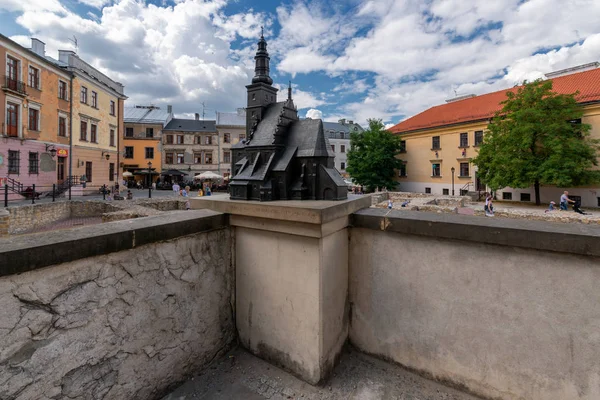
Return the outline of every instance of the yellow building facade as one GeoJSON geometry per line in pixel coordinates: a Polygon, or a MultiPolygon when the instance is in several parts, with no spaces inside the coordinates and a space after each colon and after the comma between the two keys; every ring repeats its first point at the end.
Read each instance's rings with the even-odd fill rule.
{"type": "MultiPolygon", "coordinates": [[[[450,101],[446,104],[433,107],[390,128],[391,132],[400,135],[403,143],[403,152],[398,156],[403,162],[403,167],[398,173],[399,190],[404,191],[443,195],[462,194],[481,195],[488,189],[478,180],[477,169],[471,162],[476,156],[489,122],[497,110],[501,108],[500,102],[506,99],[506,90],[478,96],[467,96],[450,101]]],[[[593,138],[600,139],[600,70],[595,63],[590,69],[561,76],[553,77],[553,91],[560,93],[571,93],[580,92],[578,99],[584,110],[582,122],[591,125],[590,133],[593,138]]],[[[558,202],[563,191],[568,190],[571,198],[580,198],[583,207],[600,207],[600,190],[597,186],[566,188],[544,186],[539,190],[542,203],[558,202]]],[[[497,191],[497,200],[535,202],[534,188],[517,189],[508,187],[497,191]]]]}

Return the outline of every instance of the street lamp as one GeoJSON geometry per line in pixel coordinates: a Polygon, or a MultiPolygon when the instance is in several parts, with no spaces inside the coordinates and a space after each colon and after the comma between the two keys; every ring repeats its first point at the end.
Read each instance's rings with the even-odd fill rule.
{"type": "Polygon", "coordinates": [[[452,178],[452,196],[456,195],[455,194],[454,184],[454,180],[455,168],[453,167],[451,168],[452,178]]]}
{"type": "Polygon", "coordinates": [[[148,162],[148,176],[149,184],[148,188],[149,192],[149,198],[153,197],[152,196],[152,191],[151,193],[152,187],[152,181],[151,174],[152,162],[148,162]]]}

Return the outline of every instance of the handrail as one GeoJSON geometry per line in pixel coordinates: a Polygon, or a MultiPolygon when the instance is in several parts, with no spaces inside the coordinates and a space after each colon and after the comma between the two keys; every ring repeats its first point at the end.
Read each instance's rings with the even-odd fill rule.
{"type": "Polygon", "coordinates": [[[2,87],[4,89],[8,89],[21,94],[25,95],[27,94],[26,89],[27,85],[23,82],[13,78],[13,77],[6,75],[4,77],[4,83],[2,87]]]}

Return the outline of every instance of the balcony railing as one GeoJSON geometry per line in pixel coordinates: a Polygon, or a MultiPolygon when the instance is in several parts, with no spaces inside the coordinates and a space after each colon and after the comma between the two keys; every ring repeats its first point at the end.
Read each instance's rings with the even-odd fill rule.
{"type": "Polygon", "coordinates": [[[24,95],[26,95],[27,94],[26,89],[27,85],[23,82],[15,79],[9,76],[4,76],[3,84],[2,88],[8,90],[24,95]]]}

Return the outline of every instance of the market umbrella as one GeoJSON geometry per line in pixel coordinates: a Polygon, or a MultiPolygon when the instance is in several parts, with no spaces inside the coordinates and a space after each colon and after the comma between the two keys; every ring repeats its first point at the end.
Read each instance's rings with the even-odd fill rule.
{"type": "Polygon", "coordinates": [[[127,171],[126,171],[122,173],[123,177],[131,177],[134,175],[131,172],[127,171]]]}
{"type": "Polygon", "coordinates": [[[224,178],[222,176],[211,171],[206,171],[208,172],[204,172],[195,176],[194,179],[205,180],[220,180],[224,178]]]}

